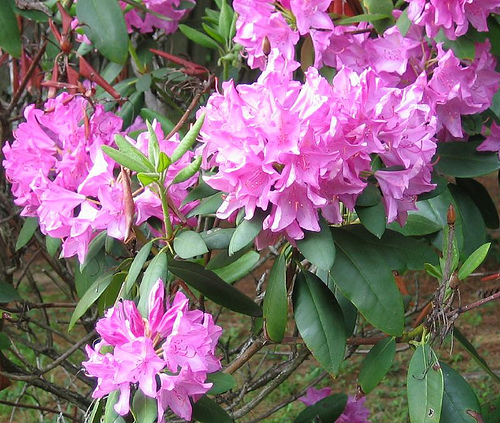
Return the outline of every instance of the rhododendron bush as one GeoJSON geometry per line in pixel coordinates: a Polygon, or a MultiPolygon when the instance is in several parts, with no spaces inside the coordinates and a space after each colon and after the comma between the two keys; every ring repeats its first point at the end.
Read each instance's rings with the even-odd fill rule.
{"type": "Polygon", "coordinates": [[[277,412],[283,421],[361,422],[377,421],[366,401],[390,371],[399,345],[413,350],[407,369],[408,414],[411,422],[496,421],[463,377],[439,356],[439,346],[454,337],[495,380],[500,380],[459,329],[461,315],[499,297],[497,292],[469,305],[461,301],[460,284],[482,264],[491,246],[487,230],[499,228],[498,208],[478,178],[500,170],[499,43],[500,1],[438,0],[232,0],[200,1],[158,0],[53,0],[22,3],[9,0],[0,3],[0,70],[5,77],[0,105],[2,152],[0,223],[1,261],[0,389],[7,394],[22,385],[4,404],[37,410],[42,421],[55,413],[60,421],[114,422],[197,421],[206,422],[265,421],[277,412]],[[370,349],[357,370],[357,382],[346,391],[337,382],[361,346],[370,349]],[[301,378],[272,405],[268,395],[302,371],[305,361],[318,367],[314,377],[301,378]],[[430,296],[404,284],[413,270],[435,278],[435,290],[430,296]],[[23,397],[46,395],[34,406],[23,397]],[[30,268],[33,263],[43,267],[42,278],[30,268]]]}

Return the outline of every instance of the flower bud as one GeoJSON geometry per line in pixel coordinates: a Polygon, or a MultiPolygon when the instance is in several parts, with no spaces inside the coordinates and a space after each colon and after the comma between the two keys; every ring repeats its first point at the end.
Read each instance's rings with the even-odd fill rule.
{"type": "Polygon", "coordinates": [[[450,204],[447,214],[447,221],[448,225],[454,225],[456,220],[456,213],[453,204],[450,204]]]}
{"type": "Polygon", "coordinates": [[[269,38],[266,36],[265,36],[262,42],[262,50],[264,55],[267,56],[270,54],[271,50],[271,44],[269,38]]]}

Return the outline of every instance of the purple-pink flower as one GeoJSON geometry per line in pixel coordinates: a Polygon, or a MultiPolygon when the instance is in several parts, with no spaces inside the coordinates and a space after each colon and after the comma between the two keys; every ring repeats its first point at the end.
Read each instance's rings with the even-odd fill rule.
{"type": "Polygon", "coordinates": [[[147,396],[156,399],[158,404],[158,422],[164,422],[164,412],[170,407],[174,413],[190,421],[192,411],[191,400],[196,401],[210,389],[213,384],[205,382],[207,374],[221,369],[220,361],[215,355],[215,349],[222,329],[214,323],[211,315],[198,310],[190,310],[187,298],[180,291],[176,294],[171,304],[167,300],[165,305],[163,281],[158,280],[151,290],[148,303],[149,309],[147,318],[142,317],[133,301],[122,300],[106,312],[105,317],[97,322],[96,329],[103,339],[93,347],[87,345],[86,349],[89,359],[83,363],[88,375],[97,377],[97,385],[92,395],[96,398],[101,398],[116,390],[120,390],[120,397],[114,408],[121,416],[129,413],[131,392],[137,389],[147,396]]]}

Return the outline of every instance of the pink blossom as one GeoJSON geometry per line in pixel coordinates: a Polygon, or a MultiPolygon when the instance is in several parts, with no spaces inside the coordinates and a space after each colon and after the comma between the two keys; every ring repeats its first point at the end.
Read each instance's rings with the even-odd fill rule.
{"type": "Polygon", "coordinates": [[[477,151],[490,151],[498,153],[500,160],[500,126],[495,121],[491,126],[489,135],[487,135],[485,140],[478,146],[477,151]]]}
{"type": "Polygon", "coordinates": [[[367,397],[363,397],[359,399],[349,396],[346,407],[341,415],[336,421],[336,423],[369,423],[370,421],[368,420],[370,412],[364,405],[367,397]]]}
{"type": "Polygon", "coordinates": [[[298,399],[302,402],[307,406],[310,406],[323,399],[331,395],[331,389],[330,387],[326,387],[321,389],[318,389],[311,387],[306,390],[306,395],[298,399]]]}

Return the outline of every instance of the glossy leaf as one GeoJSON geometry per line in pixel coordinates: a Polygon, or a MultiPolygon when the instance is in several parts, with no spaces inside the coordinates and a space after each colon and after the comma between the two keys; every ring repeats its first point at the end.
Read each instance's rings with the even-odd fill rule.
{"type": "Polygon", "coordinates": [[[90,242],[85,260],[80,266],[80,270],[84,270],[94,259],[104,251],[105,242],[107,235],[105,231],[100,233],[90,242]]]}
{"type": "Polygon", "coordinates": [[[175,149],[171,156],[172,163],[177,162],[193,145],[196,141],[204,121],[205,117],[205,113],[202,113],[195,122],[190,129],[186,135],[182,138],[180,142],[175,149]]]}
{"type": "Polygon", "coordinates": [[[327,397],[308,407],[304,410],[295,418],[294,423],[309,423],[318,421],[321,422],[333,422],[337,420],[345,409],[347,402],[347,395],[343,394],[335,394],[327,397]]]}
{"type": "Polygon", "coordinates": [[[390,338],[388,337],[378,342],[370,351],[362,363],[359,375],[359,383],[366,394],[370,393],[379,383],[391,368],[396,352],[396,343],[394,338],[390,338]]]}
{"type": "Polygon", "coordinates": [[[176,125],[170,120],[168,118],[157,112],[146,108],[142,108],[140,112],[140,116],[145,120],[152,122],[155,120],[157,120],[161,126],[162,130],[163,130],[164,134],[168,134],[176,125]]]}
{"type": "Polygon", "coordinates": [[[54,238],[47,235],[45,240],[46,242],[46,248],[49,255],[53,257],[61,245],[62,242],[60,238],[54,238]]]}
{"type": "Polygon", "coordinates": [[[103,423],[125,423],[124,418],[119,415],[114,409],[114,405],[118,402],[120,395],[120,390],[115,390],[110,393],[107,398],[105,410],[103,423]]]}
{"type": "Polygon", "coordinates": [[[382,198],[379,188],[373,184],[369,183],[358,197],[356,200],[356,207],[368,207],[376,205],[381,202],[382,198]]]}
{"type": "Polygon", "coordinates": [[[179,29],[188,39],[199,45],[207,48],[212,49],[218,50],[219,46],[216,41],[211,38],[205,34],[194,29],[184,24],[180,24],[179,29]]]}
{"type": "Polygon", "coordinates": [[[165,252],[159,252],[150,262],[144,274],[139,288],[140,298],[137,307],[143,317],[147,317],[149,310],[148,308],[149,294],[152,288],[159,279],[166,281],[167,277],[167,271],[168,267],[167,256],[165,252]]]}
{"type": "Polygon", "coordinates": [[[469,413],[470,410],[480,414],[481,408],[478,400],[473,390],[464,378],[457,372],[445,363],[440,362],[443,373],[444,381],[444,390],[442,410],[440,423],[477,423],[477,419],[473,418],[469,413]]]}
{"type": "Polygon", "coordinates": [[[226,266],[221,268],[215,269],[212,271],[216,274],[227,283],[233,283],[241,279],[252,271],[260,259],[260,255],[254,251],[248,251],[234,262],[226,266]]]}
{"type": "Polygon", "coordinates": [[[228,249],[230,241],[234,233],[235,229],[233,228],[215,228],[210,230],[199,233],[202,237],[209,250],[219,250],[228,249]]]}
{"type": "Polygon", "coordinates": [[[221,406],[211,399],[206,396],[203,396],[197,401],[193,405],[192,410],[193,408],[192,417],[193,419],[202,423],[229,423],[233,422],[233,421],[221,406]]]}
{"type": "Polygon", "coordinates": [[[175,238],[173,243],[175,251],[182,259],[187,259],[207,253],[208,249],[203,239],[200,234],[194,231],[183,231],[178,234],[175,238]]]}
{"type": "Polygon", "coordinates": [[[222,193],[218,192],[218,193],[212,195],[200,201],[200,204],[190,211],[190,212],[185,216],[189,218],[194,216],[215,214],[221,205],[223,201],[222,197],[222,193]]]}
{"type": "Polygon", "coordinates": [[[144,395],[140,389],[135,392],[132,404],[132,409],[137,422],[146,423],[154,423],[158,417],[157,400],[154,398],[149,397],[144,395]]]}
{"type": "Polygon", "coordinates": [[[232,10],[225,0],[222,0],[221,4],[221,8],[219,18],[219,29],[220,33],[225,40],[230,40],[230,37],[229,37],[231,29],[233,14],[232,10]]]}
{"type": "Polygon", "coordinates": [[[372,206],[366,207],[356,207],[356,212],[362,224],[373,234],[379,238],[381,238],[385,231],[387,222],[385,208],[383,202],[379,202],[378,204],[372,206]]]}
{"type": "Polygon", "coordinates": [[[110,284],[105,291],[100,297],[97,302],[98,306],[99,313],[103,313],[107,309],[113,306],[116,301],[126,276],[126,272],[119,272],[114,274],[110,284]]]}
{"type": "Polygon", "coordinates": [[[0,303],[8,303],[14,301],[22,301],[22,299],[20,295],[16,289],[10,284],[6,282],[0,281],[0,303]]]}
{"type": "Polygon", "coordinates": [[[464,263],[459,270],[458,275],[458,279],[462,280],[468,277],[484,260],[489,250],[491,243],[486,243],[480,247],[470,255],[464,263]]]}
{"type": "Polygon", "coordinates": [[[169,262],[169,271],[216,303],[236,312],[255,317],[262,317],[262,309],[252,300],[240,291],[227,283],[211,271],[205,269],[198,264],[190,262],[172,261],[169,262]]]}
{"type": "Polygon", "coordinates": [[[379,34],[383,34],[386,29],[394,24],[394,19],[392,15],[393,8],[394,6],[392,0],[362,0],[363,4],[368,12],[369,14],[380,15],[386,15],[386,19],[380,20],[373,20],[372,24],[379,34]]]}
{"type": "Polygon", "coordinates": [[[460,342],[460,343],[465,349],[475,360],[492,378],[496,380],[496,382],[500,383],[500,377],[494,372],[491,369],[484,359],[481,357],[476,349],[472,344],[462,333],[456,326],[453,331],[453,335],[456,340],[460,342]]]}
{"type": "Polygon", "coordinates": [[[249,245],[262,230],[262,223],[264,219],[264,213],[256,210],[256,211],[252,219],[246,220],[248,219],[243,220],[237,227],[231,239],[229,246],[229,254],[231,255],[239,251],[249,245]]]}
{"type": "Polygon", "coordinates": [[[383,256],[376,250],[360,242],[358,238],[346,231],[336,228],[333,232],[337,250],[337,256],[330,274],[332,279],[345,296],[353,303],[368,321],[381,330],[389,335],[398,336],[402,334],[404,321],[403,301],[400,293],[395,283],[392,271],[385,263],[383,256]]]}
{"type": "Polygon", "coordinates": [[[140,160],[138,156],[131,153],[132,149],[122,150],[119,151],[103,144],[102,150],[117,163],[133,171],[138,172],[150,173],[155,172],[154,168],[150,163],[146,164],[147,159],[144,155],[144,160],[140,160]]]}
{"type": "Polygon", "coordinates": [[[139,116],[141,110],[144,105],[144,93],[139,91],[134,91],[129,97],[127,101],[123,105],[116,113],[116,114],[123,119],[122,130],[127,129],[133,122],[136,117],[139,116]]]}
{"type": "Polygon", "coordinates": [[[316,266],[321,269],[327,270],[331,268],[335,260],[335,244],[327,223],[321,218],[320,223],[321,230],[318,232],[305,231],[304,239],[297,241],[297,247],[307,260],[316,266]]]}
{"type": "Polygon", "coordinates": [[[470,141],[468,142],[454,142],[438,143],[438,147],[437,154],[440,160],[435,164],[435,169],[447,175],[463,178],[470,178],[488,174],[500,169],[500,160],[497,153],[493,152],[480,152],[476,149],[482,141],[470,141]]]}
{"type": "Polygon", "coordinates": [[[490,229],[498,229],[500,225],[499,217],[496,206],[487,190],[481,183],[476,180],[467,178],[457,178],[456,181],[458,185],[474,202],[477,206],[484,220],[486,227],[490,229]]]}
{"type": "Polygon", "coordinates": [[[439,423],[440,419],[443,399],[444,386],[443,373],[438,360],[434,352],[428,344],[418,345],[413,355],[409,365],[407,381],[407,390],[410,420],[413,423],[439,423]]]}
{"type": "Polygon", "coordinates": [[[19,58],[21,54],[21,42],[20,33],[16,17],[13,8],[14,2],[3,0],[5,1],[0,2],[0,47],[13,57],[19,58]]]}
{"type": "Polygon", "coordinates": [[[128,54],[128,46],[129,40],[126,26],[122,11],[117,1],[113,0],[80,0],[76,6],[76,10],[78,19],[85,33],[97,49],[107,58],[111,61],[122,64],[126,61],[128,54]]]}
{"type": "Polygon", "coordinates": [[[3,350],[8,348],[11,346],[11,342],[9,338],[5,333],[1,332],[0,333],[0,350],[3,350]]]}
{"type": "Polygon", "coordinates": [[[205,182],[200,178],[198,185],[191,191],[189,193],[183,201],[182,206],[191,202],[209,197],[220,192],[212,188],[205,182]]]}
{"type": "Polygon", "coordinates": [[[307,271],[302,271],[296,278],[293,294],[294,317],[301,336],[309,349],[320,364],[327,372],[333,375],[337,374],[340,364],[344,357],[346,342],[345,326],[342,311],[334,295],[322,281],[315,275],[307,271]]]}
{"type": "Polygon", "coordinates": [[[32,238],[35,232],[38,227],[38,218],[34,217],[28,217],[24,222],[16,242],[15,250],[18,251],[23,247],[28,244],[28,243],[32,238]]]}
{"type": "Polygon", "coordinates": [[[78,303],[71,317],[70,322],[68,326],[68,330],[71,330],[79,318],[95,303],[108,287],[113,279],[113,274],[109,273],[105,273],[98,278],[87,290],[83,296],[78,303]]]}
{"type": "Polygon", "coordinates": [[[213,385],[208,392],[208,394],[213,395],[221,394],[230,390],[237,386],[237,383],[234,377],[230,374],[225,373],[221,372],[214,372],[216,373],[211,373],[207,375],[207,382],[213,383],[213,385]]]}
{"type": "Polygon", "coordinates": [[[286,283],[286,257],[281,253],[276,259],[270,271],[263,306],[263,313],[266,324],[266,329],[270,339],[278,343],[282,341],[285,333],[288,317],[288,297],[286,283]]]}

